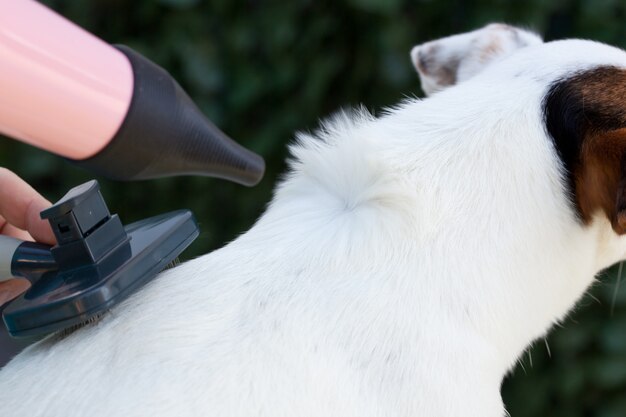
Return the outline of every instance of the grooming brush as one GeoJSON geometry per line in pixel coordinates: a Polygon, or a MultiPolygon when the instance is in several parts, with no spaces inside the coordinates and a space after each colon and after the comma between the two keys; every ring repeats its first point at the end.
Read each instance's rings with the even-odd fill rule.
{"type": "Polygon", "coordinates": [[[8,304],[3,313],[3,319],[11,336],[16,337],[36,336],[76,328],[95,319],[139,289],[170,264],[176,262],[177,257],[200,233],[191,211],[185,210],[175,211],[136,222],[124,227],[116,214],[111,214],[100,192],[98,182],[94,180],[71,189],[64,197],[51,207],[41,212],[41,217],[49,221],[58,243],[52,247],[38,243],[22,241],[0,235],[0,280],[13,276],[27,278],[32,286],[21,296],[8,304]]]}

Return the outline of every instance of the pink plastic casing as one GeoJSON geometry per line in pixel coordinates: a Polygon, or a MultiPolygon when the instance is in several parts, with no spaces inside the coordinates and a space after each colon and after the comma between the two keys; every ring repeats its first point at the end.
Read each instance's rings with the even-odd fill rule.
{"type": "Polygon", "coordinates": [[[33,0],[0,0],[0,132],[7,135],[65,157],[73,159],[83,159],[93,156],[106,146],[118,130],[126,115],[132,95],[133,85],[133,74],[129,61],[121,52],[33,0]]]}

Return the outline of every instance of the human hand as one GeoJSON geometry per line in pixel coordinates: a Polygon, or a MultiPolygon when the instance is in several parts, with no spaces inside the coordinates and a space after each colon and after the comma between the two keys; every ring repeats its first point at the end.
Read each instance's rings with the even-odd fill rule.
{"type": "MultiPolygon", "coordinates": [[[[51,245],[55,244],[55,238],[48,222],[41,219],[39,214],[43,210],[51,206],[51,203],[15,174],[7,169],[0,167],[0,233],[23,240],[33,240],[51,245]]],[[[0,282],[0,306],[18,296],[30,286],[29,281],[25,279],[12,279],[0,282]]]]}

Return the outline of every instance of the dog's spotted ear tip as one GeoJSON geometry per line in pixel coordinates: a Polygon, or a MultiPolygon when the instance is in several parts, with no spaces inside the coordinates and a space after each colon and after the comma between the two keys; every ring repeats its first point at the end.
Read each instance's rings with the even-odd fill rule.
{"type": "Polygon", "coordinates": [[[488,25],[478,30],[450,36],[426,42],[413,47],[410,52],[411,62],[419,74],[424,92],[428,95],[440,90],[447,88],[472,77],[497,60],[506,56],[521,48],[534,44],[542,43],[541,37],[528,31],[505,24],[497,23],[488,25]]]}
{"type": "Polygon", "coordinates": [[[420,78],[422,89],[427,96],[452,85],[456,83],[456,77],[459,61],[454,55],[447,56],[447,52],[440,45],[441,41],[430,41],[414,46],[410,52],[410,59],[420,78]]]}
{"type": "Polygon", "coordinates": [[[435,55],[438,48],[431,42],[428,42],[414,46],[411,50],[410,55],[411,61],[418,74],[423,77],[431,76],[433,72],[435,64],[435,55]]]}

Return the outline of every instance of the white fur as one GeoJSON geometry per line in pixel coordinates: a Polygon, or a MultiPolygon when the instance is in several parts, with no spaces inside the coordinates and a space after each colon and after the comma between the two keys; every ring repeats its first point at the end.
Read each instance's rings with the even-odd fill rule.
{"type": "Polygon", "coordinates": [[[269,208],[253,228],[226,247],[170,270],[107,315],[99,324],[79,331],[60,341],[53,337],[28,348],[0,372],[0,415],[16,417],[59,416],[170,416],[503,417],[505,413],[499,393],[501,381],[530,343],[563,318],[593,281],[597,272],[626,256],[626,239],[616,236],[602,214],[586,227],[579,224],[566,198],[559,161],[543,125],[540,103],[551,82],[575,71],[606,63],[626,67],[626,52],[590,41],[571,40],[526,47],[468,80],[423,101],[408,101],[377,119],[363,111],[339,115],[314,136],[301,135],[293,148],[292,170],[278,187],[269,208]]]}

